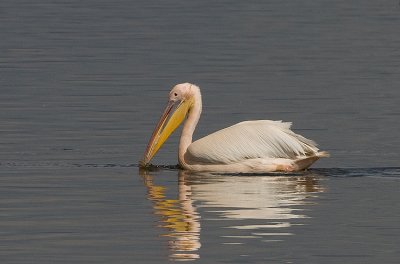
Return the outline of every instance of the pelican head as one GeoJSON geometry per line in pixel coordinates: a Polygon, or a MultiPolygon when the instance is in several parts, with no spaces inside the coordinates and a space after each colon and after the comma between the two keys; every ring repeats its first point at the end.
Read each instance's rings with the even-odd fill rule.
{"type": "Polygon", "coordinates": [[[152,134],[143,157],[139,164],[142,166],[146,166],[164,143],[167,139],[176,129],[183,121],[194,104],[194,96],[195,91],[199,89],[198,87],[189,83],[183,83],[177,85],[173,87],[169,94],[169,99],[164,111],[152,134]]]}

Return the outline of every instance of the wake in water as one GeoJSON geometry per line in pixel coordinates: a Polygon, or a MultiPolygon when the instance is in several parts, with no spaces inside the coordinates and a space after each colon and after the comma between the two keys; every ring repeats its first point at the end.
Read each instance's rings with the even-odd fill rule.
{"type": "MultiPolygon", "coordinates": [[[[209,174],[221,175],[244,176],[278,176],[284,175],[287,176],[300,176],[315,175],[331,177],[365,177],[367,176],[400,178],[400,167],[374,167],[370,168],[312,168],[304,171],[292,173],[278,172],[270,173],[211,173],[209,174]]],[[[148,164],[144,169],[138,164],[127,164],[105,163],[74,163],[52,162],[42,162],[38,163],[24,162],[0,162],[0,168],[77,168],[81,167],[88,168],[128,168],[132,167],[151,172],[151,171],[170,170],[180,170],[181,168],[179,164],[173,165],[158,165],[148,164]]]]}
{"type": "MultiPolygon", "coordinates": [[[[283,172],[261,173],[215,173],[211,172],[208,174],[221,175],[244,176],[252,176],[250,175],[259,176],[283,176],[281,175],[290,176],[300,176],[315,175],[331,177],[360,177],[371,176],[394,177],[400,177],[400,167],[373,167],[371,168],[312,168],[304,171],[296,172],[283,172]]],[[[145,167],[140,169],[151,171],[164,170],[178,170],[182,168],[178,165],[156,165],[150,164],[145,167]]],[[[133,167],[140,167],[140,164],[134,164],[133,167]]],[[[192,173],[196,174],[195,172],[192,173]]]]}

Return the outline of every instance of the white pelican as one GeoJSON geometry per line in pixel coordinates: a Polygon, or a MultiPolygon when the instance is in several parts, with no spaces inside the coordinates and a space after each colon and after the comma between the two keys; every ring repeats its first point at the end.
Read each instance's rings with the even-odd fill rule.
{"type": "Polygon", "coordinates": [[[318,152],[315,142],[295,133],[290,130],[291,123],[287,122],[266,120],[244,121],[213,133],[192,143],[192,137],[202,111],[202,101],[199,87],[189,83],[175,85],[169,94],[169,101],[150,139],[143,158],[140,162],[140,166],[145,167],[176,128],[185,120],[179,144],[178,157],[180,166],[185,170],[236,173],[241,173],[285,171],[298,171],[306,169],[319,158],[330,156],[327,152],[318,152]]]}

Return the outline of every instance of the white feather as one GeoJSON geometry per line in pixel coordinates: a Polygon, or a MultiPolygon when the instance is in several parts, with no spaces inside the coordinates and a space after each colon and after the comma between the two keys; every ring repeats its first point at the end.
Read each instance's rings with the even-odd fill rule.
{"type": "Polygon", "coordinates": [[[187,162],[194,161],[198,164],[231,164],[237,162],[241,162],[245,160],[261,158],[274,158],[295,159],[299,157],[304,157],[316,155],[318,149],[315,142],[295,133],[290,130],[291,123],[279,121],[261,120],[255,121],[245,121],[218,131],[196,141],[190,144],[184,156],[187,162]]]}

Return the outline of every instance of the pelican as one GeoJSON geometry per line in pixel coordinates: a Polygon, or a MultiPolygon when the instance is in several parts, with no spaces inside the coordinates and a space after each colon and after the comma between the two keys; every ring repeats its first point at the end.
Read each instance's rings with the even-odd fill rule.
{"type": "Polygon", "coordinates": [[[152,134],[140,164],[141,167],[146,167],[167,139],[183,121],[185,121],[179,143],[178,158],[180,166],[186,170],[231,173],[257,173],[281,171],[286,172],[291,172],[305,170],[321,157],[329,157],[328,153],[324,151],[319,152],[315,142],[295,133],[290,128],[292,123],[279,121],[264,120],[244,121],[218,131],[192,142],[193,135],[202,111],[202,100],[199,86],[188,83],[182,83],[173,87],[169,94],[169,99],[166,107],[152,134]]]}

